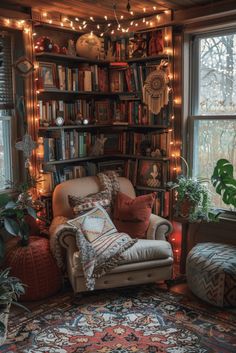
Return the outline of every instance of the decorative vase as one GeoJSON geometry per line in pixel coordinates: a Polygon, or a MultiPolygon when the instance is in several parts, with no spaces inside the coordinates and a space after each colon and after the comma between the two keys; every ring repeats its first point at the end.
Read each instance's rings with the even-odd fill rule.
{"type": "Polygon", "coordinates": [[[61,286],[61,274],[50,251],[49,240],[42,237],[30,236],[29,241],[27,246],[21,246],[18,238],[14,238],[7,242],[6,249],[5,266],[11,268],[11,275],[20,279],[26,285],[25,294],[20,297],[20,301],[31,301],[43,299],[57,292],[61,286]]]}
{"type": "Polygon", "coordinates": [[[1,305],[0,308],[0,347],[5,342],[7,335],[8,329],[7,331],[8,320],[9,316],[10,304],[8,305],[1,305]]]}
{"type": "Polygon", "coordinates": [[[76,43],[76,49],[77,55],[91,59],[98,59],[100,54],[101,48],[101,42],[99,38],[95,35],[91,33],[87,33],[89,34],[85,34],[79,37],[76,43]]]}

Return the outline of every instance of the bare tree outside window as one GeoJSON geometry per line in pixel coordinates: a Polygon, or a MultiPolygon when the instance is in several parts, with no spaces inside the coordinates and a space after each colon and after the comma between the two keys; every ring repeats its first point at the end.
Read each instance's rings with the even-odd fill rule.
{"type": "MultiPolygon", "coordinates": [[[[193,117],[193,175],[210,178],[214,168],[218,159],[223,158],[228,159],[234,166],[236,171],[236,33],[225,34],[200,38],[195,38],[198,42],[198,52],[194,59],[199,61],[194,63],[198,66],[198,83],[195,82],[196,95],[198,102],[194,101],[195,96],[191,98],[195,107],[195,117],[193,117]]],[[[221,200],[220,196],[216,194],[214,189],[209,183],[212,194],[213,204],[218,207],[227,208],[221,200]]]]}

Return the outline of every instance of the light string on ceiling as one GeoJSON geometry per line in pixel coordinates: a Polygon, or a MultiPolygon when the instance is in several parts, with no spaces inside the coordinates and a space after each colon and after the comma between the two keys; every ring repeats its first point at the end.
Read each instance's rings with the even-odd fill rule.
{"type": "Polygon", "coordinates": [[[50,25],[64,27],[73,31],[79,31],[83,32],[87,31],[92,32],[98,35],[103,36],[106,34],[115,34],[120,32],[125,33],[138,30],[139,27],[157,27],[162,23],[166,22],[171,19],[171,10],[165,10],[157,11],[157,6],[147,7],[143,7],[143,14],[138,13],[137,12],[135,16],[135,12],[130,10],[126,16],[123,14],[119,15],[117,9],[116,3],[113,3],[112,8],[113,12],[113,16],[109,16],[105,14],[103,17],[105,19],[96,19],[92,16],[89,16],[87,19],[83,18],[61,15],[55,19],[55,13],[46,12],[46,11],[38,14],[38,22],[47,23],[50,25]]]}

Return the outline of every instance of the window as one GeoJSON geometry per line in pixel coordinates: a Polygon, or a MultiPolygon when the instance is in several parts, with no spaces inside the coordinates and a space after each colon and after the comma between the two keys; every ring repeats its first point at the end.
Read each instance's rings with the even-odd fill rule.
{"type": "Polygon", "coordinates": [[[0,31],[0,190],[6,189],[6,181],[12,180],[12,160],[11,137],[12,114],[13,104],[13,94],[12,71],[12,62],[11,37],[4,32],[2,34],[0,31]]]}
{"type": "MultiPolygon", "coordinates": [[[[191,101],[192,115],[190,119],[192,148],[191,156],[193,176],[198,176],[210,178],[213,172],[214,167],[218,159],[223,158],[227,159],[236,167],[236,29],[235,32],[224,32],[201,36],[196,36],[193,40],[192,67],[192,88],[191,101]]],[[[209,184],[213,194],[213,202],[216,207],[228,208],[221,200],[221,197],[215,193],[214,188],[209,184]]]]}

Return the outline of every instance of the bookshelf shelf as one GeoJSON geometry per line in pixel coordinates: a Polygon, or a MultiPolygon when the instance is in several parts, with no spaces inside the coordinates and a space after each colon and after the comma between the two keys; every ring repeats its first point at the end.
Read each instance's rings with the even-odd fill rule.
{"type": "Polygon", "coordinates": [[[94,60],[82,57],[76,56],[59,54],[47,52],[41,52],[43,53],[38,53],[36,54],[36,58],[38,61],[49,62],[63,63],[70,64],[85,63],[90,64],[105,65],[109,65],[110,61],[106,60],[94,60]]]}
{"type": "Polygon", "coordinates": [[[168,59],[168,55],[166,54],[159,54],[161,55],[157,55],[148,57],[136,58],[132,58],[125,60],[124,61],[128,63],[143,63],[155,61],[166,60],[168,59]]]}
{"type": "Polygon", "coordinates": [[[92,124],[84,125],[80,124],[82,125],[65,125],[60,127],[58,126],[40,126],[38,130],[42,132],[48,132],[58,130],[86,130],[95,129],[93,130],[100,129],[105,129],[124,130],[122,131],[129,130],[144,130],[142,129],[149,130],[161,130],[162,133],[167,133],[168,131],[167,130],[168,126],[158,125],[129,125],[123,124],[125,125],[119,124],[120,125],[112,124],[92,124]]]}
{"type": "Polygon", "coordinates": [[[105,159],[128,159],[141,160],[160,161],[167,162],[171,159],[168,157],[164,157],[160,158],[143,156],[139,155],[121,154],[105,154],[107,155],[93,156],[87,156],[76,158],[60,160],[56,160],[47,162],[43,162],[43,165],[51,165],[66,164],[78,162],[89,161],[93,161],[105,159]]]}
{"type": "Polygon", "coordinates": [[[132,101],[132,97],[135,100],[140,100],[140,93],[136,92],[137,93],[131,92],[113,92],[107,91],[109,92],[89,91],[71,91],[56,89],[52,89],[54,90],[39,90],[38,97],[39,99],[46,98],[57,98],[57,97],[61,99],[64,98],[74,98],[82,96],[83,97],[92,97],[90,96],[97,97],[115,97],[119,96],[127,98],[126,99],[130,97],[132,101]]]}

